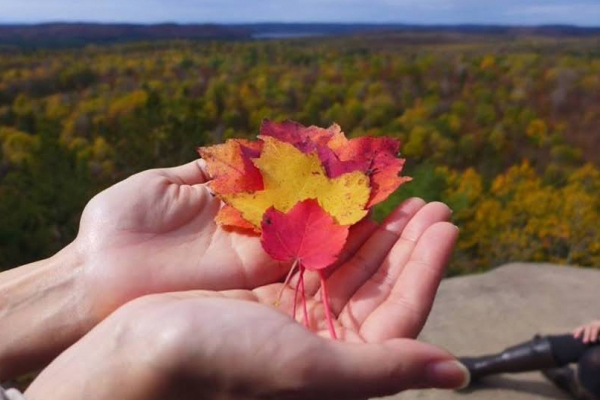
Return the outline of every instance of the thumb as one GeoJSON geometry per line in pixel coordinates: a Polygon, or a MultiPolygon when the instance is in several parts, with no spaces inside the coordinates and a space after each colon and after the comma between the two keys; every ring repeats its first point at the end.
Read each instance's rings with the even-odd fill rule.
{"type": "Polygon", "coordinates": [[[210,176],[207,170],[205,159],[198,159],[186,164],[174,167],[161,169],[161,172],[174,183],[177,183],[183,185],[196,185],[205,183],[210,180],[210,176]]]}
{"type": "Polygon", "coordinates": [[[158,175],[167,180],[170,184],[166,186],[161,185],[157,188],[163,196],[164,201],[159,204],[162,215],[165,220],[170,221],[178,226],[182,223],[195,219],[199,221],[212,221],[219,209],[221,200],[213,195],[210,189],[205,183],[210,180],[210,176],[207,171],[206,166],[206,162],[202,159],[198,159],[189,163],[174,167],[154,170],[158,175]]]}
{"type": "MultiPolygon", "coordinates": [[[[381,344],[360,344],[332,342],[327,343],[328,350],[319,353],[309,373],[308,390],[325,398],[362,398],[389,395],[408,389],[421,388],[443,388],[448,389],[466,387],[469,382],[469,374],[466,368],[461,364],[448,352],[428,344],[409,339],[394,339],[381,344]]],[[[307,398],[313,398],[309,393],[307,398]]]]}

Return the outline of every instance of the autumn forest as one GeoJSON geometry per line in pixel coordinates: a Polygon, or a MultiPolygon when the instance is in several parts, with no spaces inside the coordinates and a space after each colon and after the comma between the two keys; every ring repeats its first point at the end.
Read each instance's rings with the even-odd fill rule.
{"type": "Polygon", "coordinates": [[[114,183],[144,169],[181,164],[198,157],[196,147],[235,137],[255,137],[263,118],[275,120],[293,119],[307,125],[328,126],[336,121],[347,135],[390,135],[400,138],[406,163],[404,174],[414,177],[375,210],[379,219],[405,198],[415,196],[447,202],[453,210],[453,219],[462,232],[448,273],[452,275],[484,271],[510,261],[546,261],[600,268],[600,36],[570,37],[487,35],[434,35],[424,32],[409,34],[381,33],[373,34],[274,40],[185,41],[178,40],[97,45],[72,48],[0,49],[0,271],[51,255],[74,239],[83,205],[95,194],[114,183]]]}

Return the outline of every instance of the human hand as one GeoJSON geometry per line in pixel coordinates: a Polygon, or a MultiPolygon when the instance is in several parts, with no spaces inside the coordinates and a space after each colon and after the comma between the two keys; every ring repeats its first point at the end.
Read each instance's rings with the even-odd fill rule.
{"type": "Polygon", "coordinates": [[[194,291],[145,296],[122,307],[54,361],[32,384],[25,395],[32,400],[45,396],[49,387],[61,399],[86,398],[92,400],[118,397],[125,400],[169,398],[301,398],[313,399],[338,397],[357,398],[389,394],[409,388],[424,387],[458,387],[465,383],[465,370],[446,352],[413,339],[421,329],[428,314],[440,279],[457,234],[457,229],[446,221],[420,225],[415,222],[444,210],[439,203],[425,206],[411,218],[411,213],[422,204],[415,200],[404,204],[362,247],[348,262],[341,266],[327,279],[340,341],[330,340],[320,295],[312,285],[308,285],[309,330],[288,317],[295,292],[287,286],[277,310],[273,308],[283,284],[272,284],[252,290],[237,290],[220,292],[194,291]],[[80,365],[93,366],[82,372],[80,365]]]}
{"type": "Polygon", "coordinates": [[[132,176],[100,193],[89,202],[82,215],[79,232],[74,244],[84,260],[83,285],[90,300],[89,308],[99,320],[127,301],[146,294],[195,289],[209,289],[250,288],[276,281],[288,267],[270,259],[263,251],[258,237],[223,229],[213,221],[220,206],[220,200],[212,195],[206,184],[208,178],[202,159],[178,167],[149,170],[132,176]]]}
{"type": "Polygon", "coordinates": [[[596,320],[586,324],[585,324],[574,329],[572,333],[575,338],[581,338],[583,343],[592,343],[598,341],[600,338],[600,320],[596,320]]]}
{"type": "Polygon", "coordinates": [[[223,230],[215,224],[214,219],[221,202],[211,195],[205,183],[207,178],[203,170],[203,162],[199,160],[179,167],[143,171],[103,191],[90,201],[83,212],[78,235],[74,242],[52,257],[0,274],[0,318],[0,324],[4,327],[0,349],[0,380],[7,379],[36,369],[48,363],[60,352],[77,340],[118,307],[131,299],[150,293],[195,289],[253,288],[262,284],[274,282],[288,267],[269,258],[263,251],[258,237],[223,230]]]}

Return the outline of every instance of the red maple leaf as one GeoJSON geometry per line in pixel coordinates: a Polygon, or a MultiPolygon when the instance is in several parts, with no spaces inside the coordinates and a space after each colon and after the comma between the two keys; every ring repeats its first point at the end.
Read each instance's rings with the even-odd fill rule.
{"type": "Polygon", "coordinates": [[[324,305],[327,319],[332,337],[337,338],[333,325],[323,269],[335,262],[346,241],[348,233],[348,227],[337,224],[331,216],[325,211],[321,207],[315,199],[307,199],[298,203],[286,213],[281,212],[272,207],[265,212],[262,222],[262,235],[261,240],[264,250],[273,258],[281,261],[294,262],[283,286],[287,285],[292,273],[297,266],[299,270],[299,281],[294,298],[294,316],[296,308],[296,299],[299,287],[301,291],[305,322],[308,324],[308,314],[307,310],[303,276],[305,269],[316,270],[320,273],[324,305]]]}
{"type": "Polygon", "coordinates": [[[307,199],[298,203],[286,213],[281,212],[272,207],[265,212],[262,222],[262,235],[261,240],[263,247],[268,254],[275,259],[287,262],[297,262],[305,268],[312,270],[319,270],[325,268],[335,262],[345,243],[348,233],[348,226],[343,226],[336,223],[331,215],[321,208],[316,199],[307,199]]]}
{"type": "Polygon", "coordinates": [[[333,139],[344,137],[338,124],[334,124],[327,129],[314,126],[306,127],[299,123],[291,120],[287,120],[282,122],[273,122],[268,119],[264,119],[261,124],[260,135],[273,137],[284,142],[290,143],[303,152],[306,153],[312,152],[320,146],[324,146],[333,139]]]}
{"type": "Polygon", "coordinates": [[[262,146],[262,142],[257,142],[241,139],[229,139],[225,143],[206,147],[200,147],[198,151],[202,158],[206,159],[208,171],[212,178],[210,185],[215,192],[220,194],[233,193],[240,191],[251,191],[260,190],[264,188],[262,176],[259,171],[253,163],[251,159],[259,156],[262,146]]]}
{"type": "Polygon", "coordinates": [[[336,177],[343,173],[358,170],[366,173],[370,178],[372,189],[370,199],[366,207],[370,207],[384,200],[403,183],[411,179],[399,175],[403,167],[405,160],[397,157],[400,145],[399,140],[387,137],[364,136],[351,139],[346,142],[337,142],[330,152],[320,150],[319,155],[329,177],[336,177]]]}

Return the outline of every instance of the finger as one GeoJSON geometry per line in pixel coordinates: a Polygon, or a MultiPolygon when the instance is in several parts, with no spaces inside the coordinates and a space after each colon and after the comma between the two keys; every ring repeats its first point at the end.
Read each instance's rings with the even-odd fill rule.
{"type": "Polygon", "coordinates": [[[348,237],[344,248],[339,255],[335,264],[327,268],[326,275],[327,277],[332,275],[334,271],[340,267],[344,263],[353,257],[356,253],[377,229],[379,224],[369,215],[354,225],[350,227],[348,237]]]}
{"type": "MultiPolygon", "coordinates": [[[[350,228],[347,241],[335,264],[327,268],[326,272],[326,276],[331,276],[339,267],[353,256],[374,232],[377,228],[378,224],[370,218],[366,217],[350,228]]],[[[306,294],[311,296],[315,295],[320,287],[320,277],[318,273],[312,273],[311,271],[307,271],[304,277],[306,294]]],[[[292,281],[293,286],[297,280],[297,275],[292,281]]]]}
{"type": "Polygon", "coordinates": [[[360,328],[360,334],[366,340],[384,340],[396,337],[416,337],[422,328],[431,309],[435,295],[458,236],[458,228],[449,222],[438,222],[427,229],[419,240],[410,259],[401,274],[387,299],[368,316],[360,328]]]}
{"type": "Polygon", "coordinates": [[[386,300],[408,261],[418,240],[426,229],[434,223],[448,219],[451,215],[448,207],[441,203],[431,203],[421,209],[406,226],[399,240],[394,244],[387,257],[381,265],[366,281],[360,288],[346,303],[345,323],[349,323],[357,329],[365,320],[371,312],[386,300]]]}
{"type": "Polygon", "coordinates": [[[587,329],[587,343],[589,343],[593,342],[594,329],[592,325],[589,325],[587,329]]]}
{"type": "Polygon", "coordinates": [[[597,330],[595,325],[591,324],[589,326],[589,339],[588,337],[589,342],[594,342],[596,338],[597,330]]]}
{"type": "Polygon", "coordinates": [[[453,388],[464,387],[468,382],[468,371],[447,352],[431,345],[411,340],[396,340],[381,344],[352,344],[330,341],[311,358],[310,365],[301,372],[305,377],[298,398],[328,399],[333,398],[368,398],[394,394],[407,389],[431,387],[442,388],[453,388]]]}
{"type": "Polygon", "coordinates": [[[572,333],[573,333],[574,338],[578,338],[582,335],[583,329],[583,327],[579,327],[575,329],[574,329],[572,333]]]}
{"type": "Polygon", "coordinates": [[[591,336],[592,332],[591,326],[587,325],[584,331],[584,343],[589,343],[590,341],[591,336]]]}
{"type": "Polygon", "coordinates": [[[450,210],[445,204],[437,202],[427,204],[423,206],[422,199],[415,199],[415,201],[403,204],[395,211],[391,215],[348,263],[333,276],[328,282],[331,292],[332,308],[335,313],[339,314],[350,299],[357,295],[363,285],[374,286],[365,290],[356,300],[360,301],[367,300],[364,304],[365,309],[372,308],[386,297],[392,286],[389,282],[394,282],[408,259],[418,239],[427,228],[435,222],[447,220],[450,216],[450,210]],[[390,250],[397,246],[396,251],[391,255],[390,250]],[[370,279],[373,285],[367,283],[370,279]]]}
{"type": "Polygon", "coordinates": [[[598,341],[598,332],[600,332],[600,327],[595,325],[595,326],[592,327],[592,332],[590,336],[590,342],[594,343],[597,339],[598,341]]]}
{"type": "Polygon", "coordinates": [[[186,164],[170,168],[161,169],[161,171],[166,174],[169,179],[176,183],[183,185],[195,185],[207,182],[210,178],[206,168],[206,161],[203,159],[198,159],[186,164]]]}
{"type": "Polygon", "coordinates": [[[359,249],[355,253],[352,258],[334,272],[327,281],[329,288],[332,311],[337,315],[351,296],[369,277],[379,266],[401,234],[405,227],[417,212],[425,206],[425,202],[419,198],[411,198],[400,204],[374,231],[359,249]]]}

